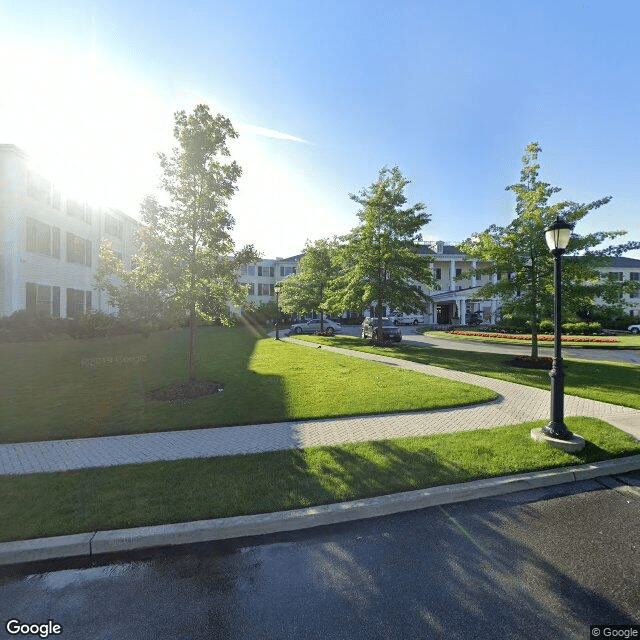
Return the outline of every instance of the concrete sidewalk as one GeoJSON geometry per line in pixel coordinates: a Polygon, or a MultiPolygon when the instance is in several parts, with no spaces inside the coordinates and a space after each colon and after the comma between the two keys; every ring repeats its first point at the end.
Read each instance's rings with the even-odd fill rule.
{"type": "MultiPolygon", "coordinates": [[[[202,458],[273,451],[314,446],[471,430],[521,423],[549,417],[550,395],[548,391],[466,373],[419,364],[395,358],[322,346],[322,349],[480,386],[496,391],[500,397],[492,403],[444,410],[255,425],[54,441],[0,445],[0,475],[30,474],[194,458],[202,458]]],[[[600,418],[640,439],[640,410],[569,396],[565,396],[565,415],[600,418]]],[[[289,339],[293,343],[317,349],[317,344],[289,339]]]]}

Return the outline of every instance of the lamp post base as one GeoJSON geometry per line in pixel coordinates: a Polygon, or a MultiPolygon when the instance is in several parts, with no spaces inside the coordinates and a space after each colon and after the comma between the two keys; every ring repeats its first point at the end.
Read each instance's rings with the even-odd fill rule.
{"type": "Polygon", "coordinates": [[[580,436],[572,433],[570,439],[563,439],[555,438],[546,434],[543,428],[531,429],[531,436],[534,440],[547,443],[550,446],[561,449],[567,452],[579,452],[585,447],[586,441],[580,436]]]}

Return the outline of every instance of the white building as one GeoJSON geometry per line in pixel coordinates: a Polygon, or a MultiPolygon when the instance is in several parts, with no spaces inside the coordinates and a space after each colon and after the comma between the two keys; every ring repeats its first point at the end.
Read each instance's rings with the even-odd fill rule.
{"type": "Polygon", "coordinates": [[[249,288],[248,297],[248,303],[257,306],[275,299],[274,285],[288,276],[296,273],[303,254],[287,258],[264,259],[254,264],[242,267],[239,278],[240,283],[247,284],[249,288]]]}
{"type": "MultiPolygon", "coordinates": [[[[137,221],[118,210],[96,207],[68,196],[33,167],[28,155],[15,145],[0,144],[0,317],[21,309],[36,310],[62,317],[75,317],[92,310],[111,311],[106,294],[96,290],[94,277],[101,243],[107,240],[129,268],[135,249],[135,238],[138,227],[137,221]]],[[[420,245],[419,252],[432,257],[436,289],[418,283],[433,300],[424,311],[429,324],[464,324],[471,313],[476,312],[487,323],[497,322],[501,304],[500,298],[478,301],[472,299],[480,286],[496,279],[496,275],[456,280],[463,272],[481,265],[458,251],[457,247],[438,241],[420,245]]],[[[265,259],[242,269],[238,280],[249,285],[249,302],[257,306],[275,299],[274,285],[297,271],[303,254],[285,258],[265,259]]],[[[612,266],[600,269],[602,274],[614,273],[619,280],[640,280],[640,260],[622,257],[613,259],[612,266]]],[[[627,312],[637,316],[640,294],[624,294],[623,300],[627,312]]]]}
{"type": "Polygon", "coordinates": [[[37,171],[24,151],[14,145],[2,144],[0,148],[0,315],[10,315],[17,310],[28,309],[62,317],[75,317],[92,310],[110,311],[105,295],[95,289],[94,277],[102,241],[106,239],[129,266],[138,222],[118,210],[95,207],[84,201],[73,199],[37,171]]]}
{"type": "MultiPolygon", "coordinates": [[[[417,283],[433,301],[425,307],[425,320],[427,324],[440,325],[465,324],[472,313],[477,313],[485,324],[498,322],[502,303],[498,296],[488,300],[473,300],[480,287],[490,282],[497,283],[498,274],[457,280],[464,272],[486,265],[460,253],[457,247],[438,241],[420,245],[418,251],[433,258],[432,268],[434,272],[435,290],[417,283]]],[[[274,285],[291,273],[296,273],[302,254],[286,258],[266,259],[244,268],[241,273],[240,281],[249,285],[249,301],[257,305],[275,300],[274,285]]],[[[602,274],[613,273],[621,280],[640,280],[640,260],[624,257],[614,258],[611,266],[599,269],[602,274]]],[[[632,315],[638,315],[637,305],[640,301],[640,293],[633,296],[625,293],[623,297],[626,312],[632,315]]],[[[362,310],[365,315],[374,315],[374,309],[362,310]]],[[[390,315],[392,310],[385,308],[384,315],[390,315]]]]}

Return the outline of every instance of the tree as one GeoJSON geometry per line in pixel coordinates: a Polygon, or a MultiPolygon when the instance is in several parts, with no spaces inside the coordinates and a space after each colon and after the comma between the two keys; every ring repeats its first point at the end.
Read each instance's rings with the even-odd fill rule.
{"type": "MultiPolygon", "coordinates": [[[[430,215],[426,213],[424,204],[420,202],[403,209],[407,202],[405,189],[409,182],[402,175],[398,167],[386,168],[380,170],[377,180],[358,194],[350,194],[350,198],[361,206],[358,216],[361,223],[343,238],[341,250],[341,274],[335,279],[328,301],[329,306],[347,309],[362,309],[377,304],[377,317],[382,324],[383,310],[386,304],[399,311],[408,312],[423,308],[430,299],[421,288],[418,282],[433,288],[432,258],[417,252],[417,243],[421,241],[420,229],[430,221],[430,215]]],[[[381,331],[378,340],[382,340],[381,331]]]]}
{"type": "MultiPolygon", "coordinates": [[[[553,259],[546,244],[544,231],[559,215],[573,226],[591,212],[610,202],[610,195],[585,205],[566,200],[550,204],[550,197],[562,190],[540,180],[537,159],[541,149],[537,141],[526,146],[519,183],[505,187],[516,194],[515,218],[505,227],[494,225],[460,244],[460,251],[485,263],[482,267],[470,270],[461,276],[490,274],[498,276],[497,282],[484,285],[478,291],[477,298],[489,298],[498,294],[503,300],[503,312],[528,320],[532,337],[532,358],[538,358],[537,332],[540,319],[551,316],[553,307],[553,259]]],[[[604,242],[626,234],[626,231],[601,231],[582,236],[573,231],[563,264],[563,306],[573,314],[585,313],[585,309],[595,307],[595,297],[601,297],[606,304],[619,302],[620,292],[638,289],[636,284],[615,282],[609,278],[601,278],[597,268],[610,265],[613,257],[640,246],[639,241],[596,248],[604,242]]]]}
{"type": "Polygon", "coordinates": [[[236,183],[242,172],[236,162],[226,160],[230,155],[226,139],[235,139],[237,134],[229,120],[220,114],[211,115],[207,106],[200,104],[188,116],[183,110],[175,113],[174,136],[178,143],[170,155],[158,154],[162,171],[161,186],[167,197],[167,205],[147,196],[141,207],[141,247],[136,257],[136,267],[124,277],[129,291],[152,292],[167,306],[187,316],[190,331],[188,377],[190,381],[195,380],[195,340],[198,321],[215,319],[227,324],[230,320],[229,305],[241,306],[246,299],[246,286],[238,284],[237,277],[241,266],[259,259],[251,245],[236,253],[230,233],[235,223],[228,210],[228,202],[237,190],[236,183]]]}
{"type": "Polygon", "coordinates": [[[300,261],[298,273],[289,276],[280,283],[281,290],[279,299],[281,308],[284,312],[293,314],[320,311],[320,330],[324,330],[324,312],[333,310],[329,307],[328,298],[329,287],[338,274],[337,252],[338,246],[336,240],[321,239],[314,243],[306,242],[304,254],[300,261]]]}

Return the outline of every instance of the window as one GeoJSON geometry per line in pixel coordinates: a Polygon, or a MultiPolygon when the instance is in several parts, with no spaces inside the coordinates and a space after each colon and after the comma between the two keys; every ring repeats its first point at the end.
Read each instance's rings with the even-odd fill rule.
{"type": "Polygon", "coordinates": [[[255,269],[256,269],[255,265],[248,265],[247,268],[247,275],[254,276],[255,276],[255,269]]]}
{"type": "Polygon", "coordinates": [[[296,267],[288,266],[281,266],[280,269],[280,276],[283,277],[296,273],[296,267]]]}
{"type": "Polygon", "coordinates": [[[462,275],[462,269],[460,268],[456,268],[456,278],[462,275]]]}
{"type": "MultiPolygon", "coordinates": [[[[636,282],[640,281],[640,272],[632,272],[628,275],[630,276],[630,281],[632,281],[636,282]]],[[[640,289],[630,294],[630,298],[635,299],[640,297],[640,289]]]]}
{"type": "Polygon", "coordinates": [[[268,277],[274,277],[275,275],[275,267],[259,266],[257,267],[258,271],[257,275],[259,276],[268,277]]]}
{"type": "Polygon", "coordinates": [[[60,316],[60,287],[55,286],[41,285],[27,282],[26,285],[26,310],[30,312],[46,315],[60,316]]]}
{"type": "Polygon", "coordinates": [[[26,308],[29,312],[49,315],[51,312],[51,286],[41,285],[33,283],[26,283],[26,308]]]}
{"type": "Polygon", "coordinates": [[[52,315],[55,317],[60,317],[60,286],[52,286],[52,315]]]}
{"type": "Polygon", "coordinates": [[[52,227],[52,257],[60,259],[60,229],[56,227],[52,227]]]}
{"type": "Polygon", "coordinates": [[[77,318],[82,316],[85,311],[85,291],[67,288],[67,318],[77,318]]]}
{"type": "Polygon", "coordinates": [[[441,268],[435,268],[435,276],[436,280],[441,280],[441,268]]]}
{"type": "Polygon", "coordinates": [[[27,218],[27,251],[58,258],[60,257],[60,229],[46,224],[31,218],[27,218]]]}
{"type": "Polygon", "coordinates": [[[262,283],[258,283],[258,296],[271,296],[275,295],[274,288],[275,284],[262,283]]]}
{"type": "Polygon", "coordinates": [[[81,201],[69,199],[66,204],[66,210],[68,215],[79,219],[91,225],[92,217],[92,211],[90,207],[81,201]]]}
{"type": "Polygon", "coordinates": [[[67,262],[69,262],[91,266],[91,257],[92,249],[90,240],[86,240],[67,231],[67,262]]]}
{"type": "Polygon", "coordinates": [[[254,283],[250,283],[246,286],[248,287],[247,292],[248,290],[248,295],[252,296],[255,295],[255,287],[254,283]]]}
{"type": "Polygon", "coordinates": [[[28,173],[28,181],[27,192],[29,196],[43,202],[50,203],[51,193],[51,182],[32,172],[28,173]]]}
{"type": "Polygon", "coordinates": [[[123,232],[123,221],[109,214],[105,214],[105,233],[106,233],[122,238],[123,232]]]}

